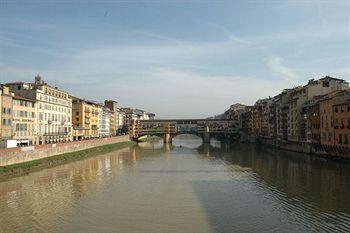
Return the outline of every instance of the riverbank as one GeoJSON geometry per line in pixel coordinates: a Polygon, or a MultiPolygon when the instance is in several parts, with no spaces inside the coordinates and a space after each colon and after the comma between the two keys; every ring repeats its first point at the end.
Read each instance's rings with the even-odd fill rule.
{"type": "Polygon", "coordinates": [[[350,156],[349,151],[342,150],[338,151],[334,151],[330,152],[325,150],[321,150],[315,147],[315,146],[308,143],[288,142],[276,142],[275,140],[260,138],[244,142],[245,143],[256,145],[256,146],[269,148],[277,150],[295,152],[301,154],[306,154],[314,157],[341,162],[350,163],[350,156]]]}
{"type": "Polygon", "coordinates": [[[0,167],[0,180],[6,179],[12,177],[18,176],[25,175],[31,172],[51,167],[86,158],[104,154],[124,148],[132,146],[137,143],[130,141],[124,142],[119,142],[111,144],[108,144],[87,149],[62,154],[43,158],[26,162],[9,165],[0,167]]]}
{"type": "Polygon", "coordinates": [[[27,147],[5,148],[0,148],[0,167],[21,163],[27,162],[35,160],[63,154],[83,150],[109,144],[114,144],[116,143],[130,141],[128,134],[127,135],[119,136],[104,138],[100,138],[68,142],[49,144],[29,146],[27,147]]]}

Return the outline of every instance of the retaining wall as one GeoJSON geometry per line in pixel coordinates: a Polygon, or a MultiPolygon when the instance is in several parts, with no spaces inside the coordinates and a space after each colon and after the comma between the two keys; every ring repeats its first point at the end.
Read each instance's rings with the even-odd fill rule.
{"type": "Polygon", "coordinates": [[[119,136],[107,138],[78,141],[62,143],[41,145],[36,146],[24,147],[11,148],[5,149],[0,149],[0,166],[5,166],[20,163],[26,162],[34,160],[53,156],[71,152],[87,149],[108,144],[110,144],[129,141],[129,135],[119,136]]]}

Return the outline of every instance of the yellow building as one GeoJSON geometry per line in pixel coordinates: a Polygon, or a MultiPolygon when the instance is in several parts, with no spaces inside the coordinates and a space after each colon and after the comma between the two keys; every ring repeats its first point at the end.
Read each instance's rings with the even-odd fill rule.
{"type": "Polygon", "coordinates": [[[100,105],[96,103],[91,101],[87,101],[76,97],[72,97],[73,102],[72,103],[72,113],[73,135],[73,139],[78,140],[90,138],[95,138],[99,136],[98,127],[99,124],[98,111],[100,105]]]}
{"type": "Polygon", "coordinates": [[[12,123],[13,128],[13,139],[15,139],[19,145],[33,145],[36,140],[36,135],[35,131],[36,127],[36,113],[35,115],[36,109],[35,102],[36,101],[17,96],[13,96],[13,125],[12,123]]]}
{"type": "Polygon", "coordinates": [[[9,87],[2,85],[0,85],[0,110],[1,108],[0,115],[0,120],[1,118],[0,125],[0,140],[5,140],[12,139],[12,101],[13,95],[10,91],[9,87]]]}

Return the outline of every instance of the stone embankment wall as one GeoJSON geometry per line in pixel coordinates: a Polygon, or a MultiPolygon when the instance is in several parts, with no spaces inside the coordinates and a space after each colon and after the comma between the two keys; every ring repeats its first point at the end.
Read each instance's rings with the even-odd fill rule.
{"type": "Polygon", "coordinates": [[[34,160],[53,156],[71,152],[87,149],[99,146],[121,142],[129,141],[129,136],[128,135],[124,136],[120,136],[107,138],[78,141],[64,143],[50,144],[34,146],[13,148],[4,149],[0,149],[0,166],[5,166],[20,163],[26,162],[34,160]]]}
{"type": "Polygon", "coordinates": [[[317,148],[317,146],[304,142],[305,143],[293,142],[278,142],[273,139],[259,138],[260,139],[254,138],[248,138],[246,142],[255,143],[258,141],[260,144],[270,146],[279,149],[297,152],[310,154],[317,155],[322,157],[337,158],[346,159],[350,159],[350,150],[345,148],[335,147],[329,148],[323,149],[325,148],[317,148]]]}

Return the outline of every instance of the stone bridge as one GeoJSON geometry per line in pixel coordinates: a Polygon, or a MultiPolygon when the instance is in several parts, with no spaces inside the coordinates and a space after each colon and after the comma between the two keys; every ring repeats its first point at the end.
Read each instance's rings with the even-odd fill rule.
{"type": "Polygon", "coordinates": [[[204,143],[209,143],[211,137],[215,136],[219,136],[225,138],[237,137],[238,133],[238,125],[233,120],[219,119],[161,119],[157,120],[133,120],[129,126],[129,132],[130,136],[133,140],[137,140],[141,137],[147,135],[154,135],[158,136],[163,137],[165,143],[172,143],[172,138],[180,134],[193,134],[202,137],[204,143]]]}

